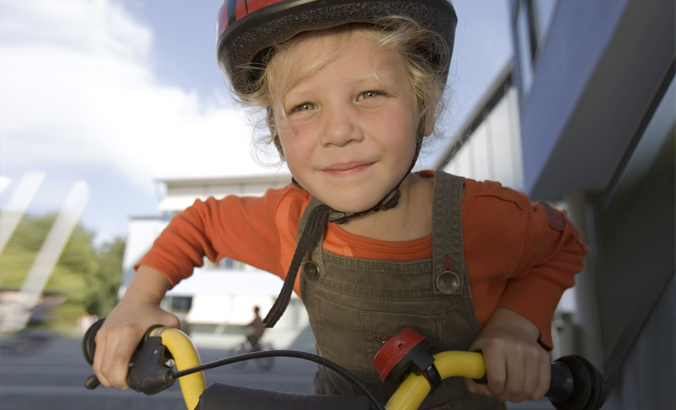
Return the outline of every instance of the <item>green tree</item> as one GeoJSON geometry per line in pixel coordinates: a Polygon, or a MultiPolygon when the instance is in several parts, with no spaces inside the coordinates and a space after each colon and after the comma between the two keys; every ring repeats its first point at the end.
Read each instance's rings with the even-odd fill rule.
{"type": "Polygon", "coordinates": [[[87,289],[86,300],[85,305],[88,313],[103,317],[108,315],[117,302],[117,296],[122,274],[122,267],[125,245],[125,241],[119,238],[115,238],[113,242],[102,245],[96,255],[98,267],[92,274],[86,277],[87,289]]]}
{"type": "MultiPolygon", "coordinates": [[[[75,327],[80,316],[85,312],[102,316],[107,315],[116,302],[118,289],[122,271],[122,261],[125,243],[122,239],[117,238],[111,243],[103,244],[98,250],[93,247],[92,242],[93,233],[86,230],[82,225],[78,224],[74,229],[60,256],[57,264],[54,268],[45,287],[45,293],[61,295],[64,301],[53,313],[53,320],[48,324],[51,328],[70,329],[75,327]]],[[[7,290],[20,289],[44,241],[56,218],[54,214],[38,216],[26,216],[20,223],[0,256],[0,288],[7,290]]]]}

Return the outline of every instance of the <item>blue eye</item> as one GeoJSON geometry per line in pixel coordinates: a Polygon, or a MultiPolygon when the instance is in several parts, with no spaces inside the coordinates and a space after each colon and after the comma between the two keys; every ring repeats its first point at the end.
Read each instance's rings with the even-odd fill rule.
{"type": "Polygon", "coordinates": [[[359,94],[357,100],[372,98],[375,97],[382,95],[383,94],[377,91],[366,91],[359,94]]]}
{"type": "Polygon", "coordinates": [[[298,105],[291,109],[290,113],[305,111],[313,110],[316,109],[316,105],[312,103],[307,102],[302,104],[298,105]]]}

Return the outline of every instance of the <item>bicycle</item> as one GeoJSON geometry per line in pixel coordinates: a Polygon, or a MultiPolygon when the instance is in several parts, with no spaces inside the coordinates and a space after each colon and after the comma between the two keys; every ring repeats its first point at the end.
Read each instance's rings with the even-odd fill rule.
{"type": "MultiPolygon", "coordinates": [[[[431,355],[426,349],[426,338],[411,328],[406,328],[388,340],[375,357],[374,364],[383,381],[402,382],[384,407],[359,379],[334,363],[313,354],[289,350],[259,351],[201,364],[197,350],[188,337],[180,330],[155,325],[147,331],[132,357],[126,382],[133,390],[149,395],[154,395],[170,387],[179,378],[181,390],[188,410],[237,409],[255,410],[260,409],[299,410],[320,408],[326,410],[350,409],[355,410],[417,410],[425,398],[446,378],[459,376],[485,380],[485,366],[482,354],[478,352],[448,351],[431,355]],[[366,396],[326,396],[291,394],[220,384],[215,384],[207,388],[203,370],[264,357],[293,357],[312,361],[334,370],[361,390],[366,396]]],[[[546,395],[558,410],[595,410],[601,408],[605,400],[607,391],[606,382],[596,368],[580,356],[566,356],[553,361],[550,388],[546,395]]],[[[92,365],[95,351],[95,336],[102,323],[103,318],[86,332],[82,346],[85,359],[92,365]]],[[[100,382],[93,374],[85,380],[85,388],[95,389],[100,382]]]]}
{"type": "MultiPolygon", "coordinates": [[[[247,339],[232,350],[233,356],[239,356],[244,354],[262,351],[273,351],[275,347],[270,343],[260,343],[262,342],[252,343],[250,337],[247,337],[247,339]]],[[[259,370],[264,371],[270,371],[274,365],[274,356],[270,356],[254,360],[259,370]]],[[[235,368],[241,369],[246,366],[247,361],[242,361],[234,364],[235,368]]]]}

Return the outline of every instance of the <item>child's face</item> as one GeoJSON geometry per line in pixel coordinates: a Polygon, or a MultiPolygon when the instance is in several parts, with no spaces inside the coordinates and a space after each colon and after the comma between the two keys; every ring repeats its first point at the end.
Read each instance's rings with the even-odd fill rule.
{"type": "MultiPolygon", "coordinates": [[[[286,120],[276,113],[275,118],[285,159],[292,174],[301,186],[320,200],[335,209],[347,212],[358,212],[372,207],[391,191],[407,172],[413,160],[416,145],[417,115],[414,93],[400,57],[397,53],[385,50],[372,54],[374,47],[372,42],[356,35],[347,35],[341,52],[335,58],[314,73],[303,78],[289,89],[283,100],[283,107],[287,115],[286,120]]],[[[299,40],[306,43],[286,52],[301,53],[292,67],[301,67],[309,63],[335,40],[336,33],[299,40]]]]}

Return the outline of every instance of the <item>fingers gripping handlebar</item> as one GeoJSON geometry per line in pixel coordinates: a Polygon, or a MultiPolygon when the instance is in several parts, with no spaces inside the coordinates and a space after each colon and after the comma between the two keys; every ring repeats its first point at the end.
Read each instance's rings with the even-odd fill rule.
{"type": "MultiPolygon", "coordinates": [[[[174,362],[170,352],[163,346],[161,336],[151,336],[153,330],[161,326],[152,326],[146,333],[133,354],[127,377],[127,384],[134,390],[151,396],[172,386],[176,380],[172,377],[174,362]]],[[[93,365],[96,347],[95,336],[103,323],[103,319],[98,321],[88,329],[83,340],[83,354],[90,365],[93,365]]],[[[94,374],[85,380],[85,387],[92,389],[96,388],[100,383],[94,374]]]]}
{"type": "MultiPolygon", "coordinates": [[[[178,372],[199,366],[201,362],[197,351],[187,335],[176,329],[163,327],[158,325],[148,329],[132,356],[130,363],[126,381],[133,390],[149,395],[158,393],[172,386],[177,378],[176,373],[172,370],[175,365],[178,372]]],[[[194,409],[197,405],[200,395],[207,385],[202,372],[195,372],[180,378],[181,388],[186,405],[190,409],[194,409]]],[[[89,328],[83,339],[82,349],[86,360],[92,365],[96,347],[95,337],[105,319],[101,319],[89,328]]],[[[85,387],[92,390],[100,384],[96,376],[92,375],[85,380],[85,387]]]]}

